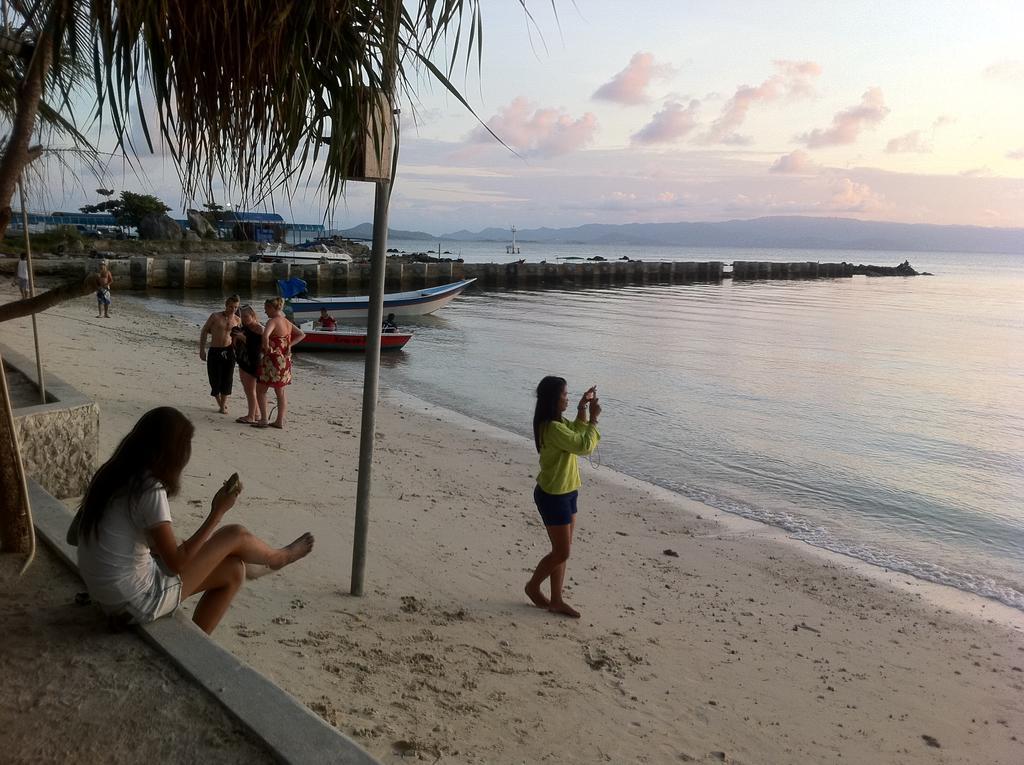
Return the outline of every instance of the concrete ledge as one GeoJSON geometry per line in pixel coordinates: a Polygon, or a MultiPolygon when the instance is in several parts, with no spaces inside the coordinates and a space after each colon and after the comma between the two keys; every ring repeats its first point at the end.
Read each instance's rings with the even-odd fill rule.
{"type": "MultiPolygon", "coordinates": [[[[41,483],[47,491],[58,497],[78,496],[84,492],[95,470],[95,462],[99,452],[99,410],[97,404],[44,368],[44,381],[47,403],[14,407],[13,413],[21,445],[22,456],[27,475],[41,483]],[[74,450],[67,449],[68,443],[77,445],[74,450]]],[[[38,394],[35,361],[0,344],[0,352],[5,366],[18,371],[32,382],[34,389],[38,394]]]]}
{"type": "MultiPolygon", "coordinates": [[[[171,616],[138,628],[140,635],[166,655],[190,678],[209,693],[282,763],[306,764],[381,765],[378,761],[352,741],[313,713],[292,696],[212,641],[179,612],[171,616]]],[[[29,490],[34,522],[40,536],[77,575],[76,549],[65,542],[65,535],[73,515],[63,504],[48,494],[35,481],[29,481],[29,490]]]]}

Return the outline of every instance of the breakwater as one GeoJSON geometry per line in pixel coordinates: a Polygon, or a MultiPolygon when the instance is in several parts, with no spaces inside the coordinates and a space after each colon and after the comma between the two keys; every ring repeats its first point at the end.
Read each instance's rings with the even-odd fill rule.
{"type": "MultiPolygon", "coordinates": [[[[450,262],[413,263],[389,261],[386,266],[386,290],[403,291],[445,284],[463,279],[476,278],[481,289],[531,289],[611,286],[630,284],[668,284],[719,283],[728,277],[738,281],[793,279],[849,278],[856,274],[878,275],[910,275],[896,267],[854,265],[847,263],[734,261],[729,268],[721,261],[604,261],[569,263],[524,262],[503,264],[450,262]]],[[[204,289],[247,292],[273,291],[276,280],[299,276],[313,293],[360,293],[369,289],[370,263],[292,264],[213,259],[133,257],[108,261],[117,289],[204,289]]],[[[99,268],[97,259],[40,258],[35,261],[35,273],[42,277],[80,277],[99,268]]]]}

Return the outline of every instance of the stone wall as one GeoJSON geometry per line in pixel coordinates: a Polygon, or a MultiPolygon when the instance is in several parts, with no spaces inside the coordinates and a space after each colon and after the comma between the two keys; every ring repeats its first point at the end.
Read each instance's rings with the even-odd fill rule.
{"type": "MultiPolygon", "coordinates": [[[[99,406],[58,378],[44,371],[44,381],[50,403],[15,407],[14,412],[26,474],[37,482],[50,494],[61,499],[83,495],[96,468],[99,451],[99,406]]],[[[15,369],[31,379],[35,380],[35,366],[33,361],[0,345],[4,366],[15,369]]]]}

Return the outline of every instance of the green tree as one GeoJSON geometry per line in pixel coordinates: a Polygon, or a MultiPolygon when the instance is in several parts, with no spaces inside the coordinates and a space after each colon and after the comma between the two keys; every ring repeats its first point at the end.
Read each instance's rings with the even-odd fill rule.
{"type": "Polygon", "coordinates": [[[144,216],[155,214],[159,215],[170,211],[170,208],[155,196],[123,191],[118,200],[109,200],[95,204],[82,206],[79,210],[84,213],[112,213],[119,226],[137,227],[144,216]]]}

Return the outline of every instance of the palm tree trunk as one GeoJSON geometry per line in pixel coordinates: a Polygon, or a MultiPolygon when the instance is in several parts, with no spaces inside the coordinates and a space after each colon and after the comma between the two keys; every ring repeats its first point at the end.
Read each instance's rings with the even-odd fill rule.
{"type": "Polygon", "coordinates": [[[25,485],[24,470],[6,377],[2,372],[3,364],[0,358],[0,454],[4,455],[0,463],[0,551],[30,554],[32,546],[31,516],[25,485]]]}
{"type": "MultiPolygon", "coordinates": [[[[53,37],[49,31],[44,31],[37,42],[37,46],[16,100],[14,120],[0,163],[0,239],[5,235],[12,217],[12,203],[18,182],[26,165],[31,161],[30,146],[44,90],[44,86],[53,61],[53,37]]],[[[0,550],[31,555],[33,543],[31,516],[19,443],[4,369],[0,359],[0,464],[0,550]]],[[[12,312],[12,317],[22,314],[12,312]]]]}
{"type": "Polygon", "coordinates": [[[26,165],[31,161],[30,144],[44,90],[44,86],[53,61],[53,38],[51,33],[44,31],[39,38],[36,49],[17,97],[13,124],[0,163],[0,239],[5,235],[12,217],[12,203],[17,184],[26,165]]]}

